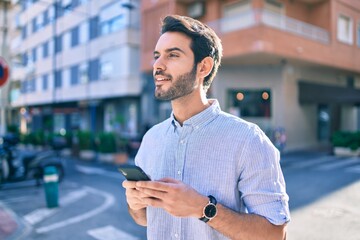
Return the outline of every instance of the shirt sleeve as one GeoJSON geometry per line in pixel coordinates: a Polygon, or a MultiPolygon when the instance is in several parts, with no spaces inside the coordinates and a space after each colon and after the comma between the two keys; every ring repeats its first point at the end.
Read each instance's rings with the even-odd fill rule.
{"type": "Polygon", "coordinates": [[[280,225],[290,221],[290,216],[288,202],[289,198],[286,192],[286,188],[283,174],[280,165],[280,153],[273,145],[266,135],[257,127],[255,127],[253,136],[249,138],[245,146],[241,155],[240,164],[241,171],[238,186],[242,200],[249,214],[256,214],[264,217],[273,224],[280,225]]]}

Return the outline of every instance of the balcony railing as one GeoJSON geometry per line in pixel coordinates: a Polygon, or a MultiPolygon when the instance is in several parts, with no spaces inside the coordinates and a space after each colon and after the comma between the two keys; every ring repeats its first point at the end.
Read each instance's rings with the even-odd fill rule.
{"type": "Polygon", "coordinates": [[[221,34],[244,29],[249,28],[255,26],[264,25],[307,38],[316,41],[326,44],[330,43],[330,36],[329,32],[321,28],[277,13],[267,10],[262,10],[259,9],[255,10],[251,10],[235,16],[223,18],[219,20],[208,23],[209,26],[215,29],[215,31],[221,34]]]}

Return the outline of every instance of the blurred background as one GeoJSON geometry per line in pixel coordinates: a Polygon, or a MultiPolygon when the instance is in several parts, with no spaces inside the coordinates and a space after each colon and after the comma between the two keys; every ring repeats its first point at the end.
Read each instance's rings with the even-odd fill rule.
{"type": "MultiPolygon", "coordinates": [[[[140,144],[143,134],[153,125],[169,117],[171,110],[170,103],[155,100],[153,96],[154,86],[152,75],[153,50],[159,35],[160,19],[168,14],[186,15],[198,19],[212,27],[222,40],[224,51],[222,64],[209,92],[209,97],[218,99],[223,110],[258,124],[282,153],[289,166],[307,159],[320,159],[325,156],[332,158],[337,157],[353,160],[360,154],[360,0],[354,0],[120,0],[0,0],[0,136],[13,136],[16,140],[16,149],[27,152],[53,148],[64,158],[75,159],[87,164],[106,163],[109,170],[112,165],[132,161],[140,144]]],[[[350,161],[357,169],[347,184],[359,178],[360,169],[357,163],[350,161]]],[[[10,166],[4,179],[13,171],[10,166]]]]}

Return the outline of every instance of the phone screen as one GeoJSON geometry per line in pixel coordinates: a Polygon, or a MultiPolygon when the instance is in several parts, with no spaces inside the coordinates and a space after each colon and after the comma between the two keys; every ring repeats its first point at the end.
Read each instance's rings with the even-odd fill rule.
{"type": "Polygon", "coordinates": [[[122,175],[129,181],[149,181],[151,180],[147,174],[139,167],[134,165],[122,165],[121,167],[120,165],[118,169],[122,175]]]}

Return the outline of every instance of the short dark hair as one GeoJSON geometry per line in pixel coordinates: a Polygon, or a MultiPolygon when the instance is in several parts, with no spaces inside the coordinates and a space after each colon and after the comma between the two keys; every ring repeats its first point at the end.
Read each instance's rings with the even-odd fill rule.
{"type": "Polygon", "coordinates": [[[197,20],[186,16],[172,15],[167,15],[162,21],[161,32],[159,33],[163,34],[167,32],[180,32],[186,35],[191,38],[192,42],[190,47],[194,54],[194,62],[195,66],[200,62],[206,57],[211,57],[214,61],[214,65],[211,71],[208,76],[204,80],[204,89],[207,90],[210,86],[216,74],[221,62],[222,54],[222,46],[221,41],[214,31],[211,28],[197,20]]]}

